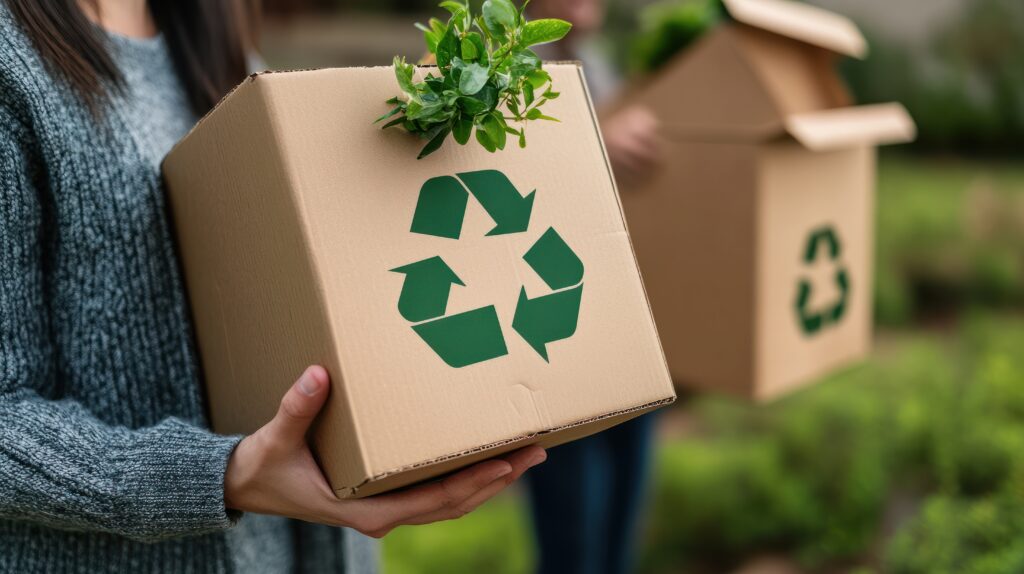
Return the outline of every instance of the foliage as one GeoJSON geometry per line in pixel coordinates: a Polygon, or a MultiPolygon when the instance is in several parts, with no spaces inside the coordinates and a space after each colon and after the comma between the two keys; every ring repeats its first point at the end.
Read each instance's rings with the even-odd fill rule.
{"type": "Polygon", "coordinates": [[[905,104],[918,125],[919,132],[915,148],[932,150],[953,150],[972,154],[996,152],[1013,155],[1019,148],[1019,143],[1024,136],[1024,72],[1020,65],[1018,54],[1024,52],[1024,5],[1017,0],[974,0],[963,3],[963,13],[932,33],[924,45],[911,45],[901,38],[869,37],[873,53],[864,61],[845,60],[843,69],[857,100],[863,103],[899,101],[905,104]]]}
{"type": "MultiPolygon", "coordinates": [[[[758,406],[719,397],[702,397],[685,407],[690,421],[688,434],[665,441],[658,449],[656,482],[643,562],[643,572],[725,571],[763,552],[786,552],[812,571],[878,571],[898,574],[941,573],[1015,574],[1022,571],[1020,559],[1024,534],[1024,383],[1024,322],[1021,318],[971,316],[953,339],[923,334],[888,336],[876,358],[866,365],[831,377],[821,384],[771,405],[758,406]],[[885,527],[897,533],[890,541],[878,539],[893,499],[907,516],[885,527]],[[881,553],[878,564],[872,557],[875,548],[881,553]]],[[[533,555],[525,507],[507,495],[460,521],[399,530],[384,543],[388,572],[486,572],[514,574],[530,572],[533,555]]]]}
{"type": "Polygon", "coordinates": [[[957,520],[953,509],[971,509],[981,517],[991,506],[1002,518],[1024,505],[1024,383],[1024,324],[1019,319],[970,318],[954,346],[933,337],[889,343],[899,351],[773,405],[758,407],[719,398],[700,398],[692,408],[700,435],[663,447],[646,568],[648,572],[678,571],[696,563],[719,572],[764,551],[784,551],[815,571],[839,562],[860,560],[875,543],[890,500],[897,492],[912,502],[924,500],[924,513],[910,522],[890,545],[887,572],[1021,572],[1008,540],[1024,533],[1024,521],[986,532],[991,524],[957,520]],[[955,561],[929,560],[934,549],[949,546],[955,561]],[[988,535],[996,542],[987,546],[974,541],[988,535]]]}
{"type": "Polygon", "coordinates": [[[542,61],[529,46],[556,41],[565,36],[571,27],[570,23],[556,19],[541,19],[527,22],[522,13],[528,0],[518,10],[510,0],[485,0],[479,15],[475,15],[468,4],[449,0],[439,4],[452,14],[446,23],[432,17],[427,26],[421,25],[428,50],[436,59],[438,76],[431,72],[420,82],[415,79],[415,67],[397,56],[394,61],[395,74],[403,95],[387,101],[394,107],[376,121],[390,120],[383,128],[398,126],[429,141],[417,157],[422,158],[439,149],[450,134],[461,145],[465,145],[474,134],[479,144],[491,153],[505,148],[508,136],[517,137],[520,148],[526,145],[525,123],[531,120],[557,121],[539,109],[548,101],[558,97],[558,92],[553,91],[551,78],[542,68],[542,61]],[[518,128],[510,126],[509,122],[517,122],[518,128]]]}
{"type": "Polygon", "coordinates": [[[390,574],[444,574],[457,573],[524,574],[531,571],[533,556],[528,517],[524,507],[515,496],[503,495],[484,505],[472,514],[458,520],[439,523],[426,527],[403,527],[388,536],[384,545],[384,571],[390,574]]]}
{"type": "Polygon", "coordinates": [[[631,67],[637,72],[646,73],[656,70],[666,63],[676,54],[682,51],[726,16],[720,0],[664,0],[646,7],[640,13],[638,33],[630,48],[631,67]]]}
{"type": "Polygon", "coordinates": [[[880,166],[878,198],[876,294],[875,307],[877,320],[886,325],[903,325],[916,316],[975,305],[1006,308],[1024,305],[1024,167],[990,162],[926,159],[884,154],[880,166]]]}
{"type": "Polygon", "coordinates": [[[886,557],[886,571],[895,574],[1017,574],[1024,571],[1024,497],[1020,493],[1006,492],[975,501],[946,497],[936,497],[928,501],[923,511],[906,529],[899,533],[889,547],[886,557]]]}

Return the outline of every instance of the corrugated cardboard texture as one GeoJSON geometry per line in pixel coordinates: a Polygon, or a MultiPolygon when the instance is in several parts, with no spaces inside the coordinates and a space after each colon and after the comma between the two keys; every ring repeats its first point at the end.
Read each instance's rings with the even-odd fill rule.
{"type": "Polygon", "coordinates": [[[528,128],[529,147],[491,155],[475,144],[460,148],[451,141],[428,159],[414,160],[423,142],[397,130],[382,131],[372,121],[398,91],[390,68],[341,69],[259,75],[237,91],[173,151],[166,167],[215,421],[222,432],[249,432],[270,419],[284,389],[308,363],[326,364],[332,376],[332,406],[314,435],[319,460],[333,487],[343,496],[362,496],[440,474],[489,453],[542,440],[553,443],[587,433],[665,402],[674,396],[580,70],[574,64],[548,67],[562,95],[544,108],[561,123],[533,122],[528,128]],[[396,308],[405,278],[391,269],[440,255],[466,285],[452,287],[447,315],[494,304],[503,329],[508,355],[458,369],[447,366],[418,336],[396,308]],[[501,170],[523,195],[537,190],[528,232],[486,237],[495,223],[471,196],[460,240],[410,233],[419,188],[430,178],[483,169],[501,170]],[[522,287],[532,299],[552,291],[521,258],[548,227],[553,227],[584,263],[583,300],[575,335],[548,345],[549,364],[510,327],[522,287]],[[210,228],[230,219],[240,220],[216,231],[210,228]]]}
{"type": "Polygon", "coordinates": [[[298,205],[287,191],[292,185],[283,151],[274,144],[276,133],[263,84],[248,79],[176,147],[165,162],[164,171],[194,320],[214,429],[224,433],[252,432],[275,415],[279,399],[306,365],[320,363],[331,372],[334,384],[316,438],[319,453],[335,471],[335,479],[347,485],[362,480],[367,472],[349,409],[333,337],[315,275],[312,257],[298,219],[298,205]]]}

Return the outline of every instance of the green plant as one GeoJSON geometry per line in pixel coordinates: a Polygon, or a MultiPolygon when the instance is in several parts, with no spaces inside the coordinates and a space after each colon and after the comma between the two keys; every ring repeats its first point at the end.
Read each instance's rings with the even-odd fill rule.
{"type": "Polygon", "coordinates": [[[501,495],[483,505],[472,513],[458,520],[441,522],[425,526],[401,527],[388,536],[383,545],[383,571],[389,574],[442,574],[459,573],[526,574],[533,569],[534,551],[529,512],[521,498],[514,493],[501,495]]]}
{"type": "Polygon", "coordinates": [[[417,158],[422,158],[439,149],[450,133],[460,145],[466,145],[474,131],[478,143],[490,152],[505,148],[508,135],[517,137],[520,148],[526,145],[525,124],[531,120],[558,121],[540,111],[541,106],[560,95],[553,90],[551,77],[542,68],[542,61],[529,47],[559,40],[569,32],[571,24],[559,19],[541,19],[527,22],[523,15],[528,0],[518,10],[510,0],[485,0],[479,15],[474,15],[467,3],[446,0],[439,5],[452,13],[446,24],[433,17],[426,26],[416,25],[423,31],[428,50],[436,59],[438,76],[431,72],[421,81],[415,81],[415,67],[397,56],[394,61],[395,74],[403,95],[386,101],[394,108],[376,120],[381,121],[394,117],[383,128],[398,126],[428,141],[417,158]],[[510,120],[519,124],[518,129],[509,125],[510,120]]]}
{"type": "Polygon", "coordinates": [[[724,17],[724,11],[719,0],[668,0],[653,4],[645,8],[640,15],[640,30],[631,47],[631,58],[633,68],[640,72],[651,72],[661,67],[676,54],[686,48],[724,17]]]}
{"type": "Polygon", "coordinates": [[[973,501],[938,496],[930,499],[921,514],[897,535],[887,549],[884,570],[896,574],[1016,574],[1024,570],[1024,500],[1011,492],[973,501]]]}

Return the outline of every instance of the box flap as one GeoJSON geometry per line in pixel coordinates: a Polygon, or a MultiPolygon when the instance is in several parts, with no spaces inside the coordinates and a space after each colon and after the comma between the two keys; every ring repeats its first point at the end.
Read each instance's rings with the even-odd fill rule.
{"type": "Polygon", "coordinates": [[[867,55],[868,47],[865,39],[855,24],[844,16],[808,5],[787,0],[722,0],[730,16],[741,23],[768,31],[852,57],[862,59],[867,55]]]}
{"type": "Polygon", "coordinates": [[[787,117],[784,121],[786,132],[807,148],[816,151],[822,151],[858,145],[872,145],[904,143],[914,140],[916,133],[916,126],[906,109],[899,103],[877,104],[795,114],[787,117]]]}

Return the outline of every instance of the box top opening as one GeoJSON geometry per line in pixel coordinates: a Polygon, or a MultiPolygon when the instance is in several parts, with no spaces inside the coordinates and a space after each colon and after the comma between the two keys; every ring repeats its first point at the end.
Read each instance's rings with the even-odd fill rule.
{"type": "Polygon", "coordinates": [[[786,0],[722,0],[730,16],[740,23],[761,29],[847,56],[862,59],[867,56],[868,46],[865,38],[855,24],[846,17],[820,8],[786,0]]]}
{"type": "Polygon", "coordinates": [[[900,103],[888,103],[809,112],[790,115],[784,121],[785,132],[805,147],[813,151],[824,151],[860,145],[875,145],[905,143],[913,140],[916,135],[916,127],[908,112],[900,103]]]}

